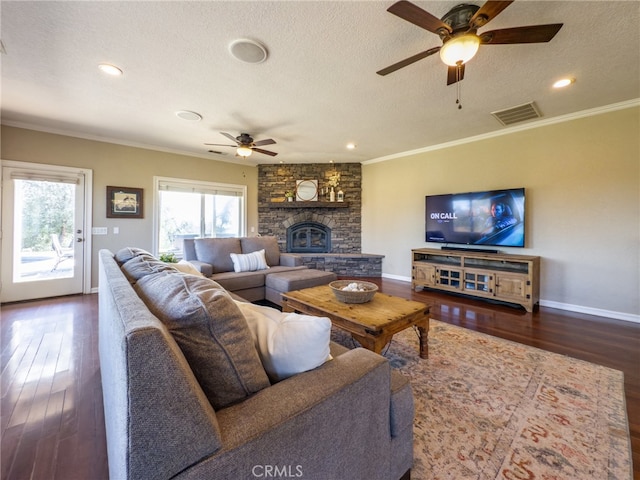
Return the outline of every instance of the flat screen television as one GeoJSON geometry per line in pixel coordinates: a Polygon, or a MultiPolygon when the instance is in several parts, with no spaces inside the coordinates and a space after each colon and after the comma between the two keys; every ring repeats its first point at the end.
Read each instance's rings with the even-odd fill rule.
{"type": "Polygon", "coordinates": [[[490,246],[525,247],[525,188],[512,189],[426,196],[426,241],[447,244],[456,244],[490,246]]]}

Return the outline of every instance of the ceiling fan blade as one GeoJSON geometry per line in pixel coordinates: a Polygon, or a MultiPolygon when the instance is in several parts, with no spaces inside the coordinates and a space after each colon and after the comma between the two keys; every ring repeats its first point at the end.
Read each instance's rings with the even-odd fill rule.
{"type": "Polygon", "coordinates": [[[405,0],[401,0],[389,7],[387,11],[411,23],[438,35],[444,30],[447,33],[452,33],[451,27],[436,17],[410,2],[405,0]]]}
{"type": "Polygon", "coordinates": [[[275,152],[273,152],[266,150],[258,148],[252,148],[253,151],[264,154],[272,156],[276,156],[278,154],[275,152]]]}
{"type": "Polygon", "coordinates": [[[277,143],[272,139],[264,139],[266,140],[261,140],[253,143],[254,146],[261,146],[275,144],[277,143]]]}
{"type": "Polygon", "coordinates": [[[460,67],[456,66],[449,66],[447,74],[447,86],[455,83],[459,81],[464,79],[465,64],[462,64],[460,67]],[[459,69],[459,76],[458,73],[458,67],[459,69]]]}
{"type": "Polygon", "coordinates": [[[237,143],[236,145],[218,144],[209,143],[205,143],[204,145],[211,146],[216,146],[233,147],[237,147],[237,143]]]}
{"type": "Polygon", "coordinates": [[[476,12],[469,22],[470,27],[477,29],[485,25],[498,15],[515,0],[503,1],[495,1],[489,0],[476,12]]]}
{"type": "Polygon", "coordinates": [[[225,132],[220,132],[220,133],[234,142],[238,143],[237,139],[230,134],[225,132]]]}
{"type": "Polygon", "coordinates": [[[384,76],[394,72],[417,61],[427,57],[438,52],[442,48],[438,46],[417,54],[404,60],[383,69],[375,73],[379,75],[384,76]]]}
{"type": "Polygon", "coordinates": [[[553,24],[519,27],[491,31],[480,34],[481,43],[490,45],[501,44],[543,43],[551,40],[561,28],[564,24],[561,23],[557,24],[553,24]]]}

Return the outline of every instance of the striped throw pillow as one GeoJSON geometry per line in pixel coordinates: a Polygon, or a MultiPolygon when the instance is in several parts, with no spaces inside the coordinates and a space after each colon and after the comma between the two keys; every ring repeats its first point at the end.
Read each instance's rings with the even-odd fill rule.
{"type": "Polygon", "coordinates": [[[269,268],[266,262],[265,253],[265,249],[245,254],[230,253],[231,258],[233,263],[235,272],[253,271],[267,269],[269,268]]]}

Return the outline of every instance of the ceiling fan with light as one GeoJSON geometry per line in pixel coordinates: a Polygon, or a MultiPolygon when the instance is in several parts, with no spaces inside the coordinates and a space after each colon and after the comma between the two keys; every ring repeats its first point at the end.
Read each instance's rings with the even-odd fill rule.
{"type": "Polygon", "coordinates": [[[474,57],[481,45],[536,43],[549,42],[563,26],[563,23],[508,28],[478,33],[477,30],[485,26],[514,1],[487,1],[481,6],[466,4],[457,5],[440,19],[408,1],[402,0],[389,7],[387,11],[430,32],[436,34],[441,38],[443,45],[431,48],[381,70],[375,73],[383,76],[389,74],[429,56],[439,52],[442,61],[448,66],[447,86],[463,80],[465,64],[474,57]]]}
{"type": "Polygon", "coordinates": [[[223,135],[235,143],[234,145],[205,143],[205,145],[212,146],[236,147],[236,155],[242,157],[247,157],[251,155],[253,151],[272,156],[276,156],[278,153],[258,148],[256,147],[267,145],[271,145],[277,143],[272,139],[267,139],[254,142],[254,139],[248,133],[242,133],[238,136],[234,138],[231,134],[224,132],[219,132],[223,135]]]}

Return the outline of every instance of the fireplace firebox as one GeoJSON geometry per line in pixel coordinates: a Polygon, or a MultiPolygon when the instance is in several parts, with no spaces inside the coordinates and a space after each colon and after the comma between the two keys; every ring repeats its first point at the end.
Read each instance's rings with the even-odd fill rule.
{"type": "Polygon", "coordinates": [[[290,226],[287,230],[287,252],[292,253],[327,253],[331,252],[331,229],[326,225],[316,222],[301,222],[290,226]]]}

